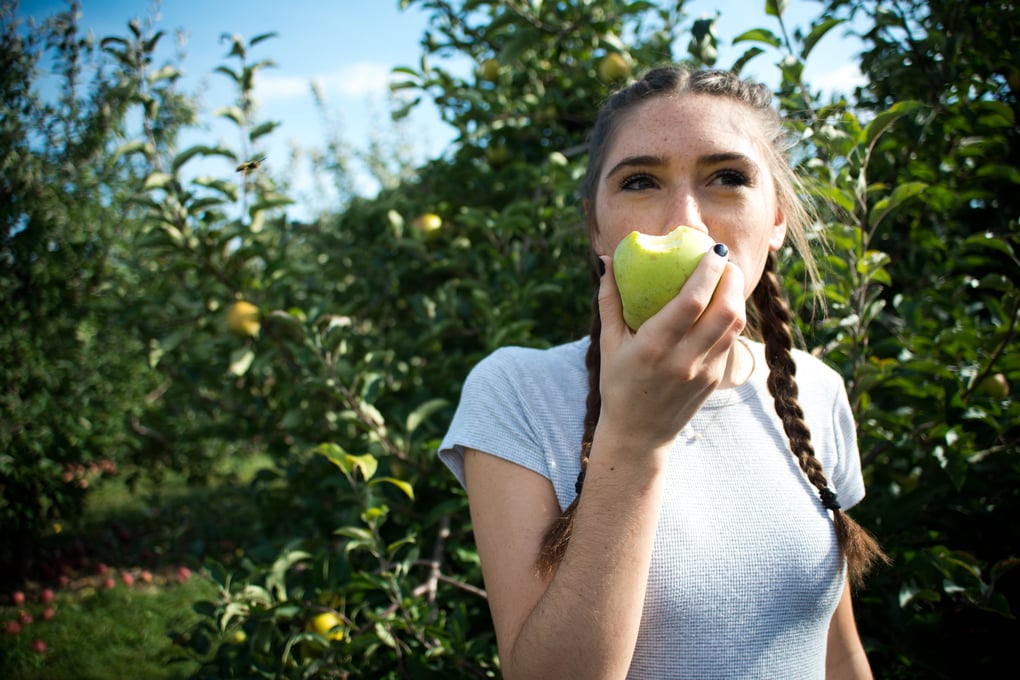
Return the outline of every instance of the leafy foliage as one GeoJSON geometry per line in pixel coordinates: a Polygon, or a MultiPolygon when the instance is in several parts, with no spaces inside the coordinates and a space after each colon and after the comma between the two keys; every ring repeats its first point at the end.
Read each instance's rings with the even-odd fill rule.
{"type": "MultiPolygon", "coordinates": [[[[432,98],[459,135],[447,158],[433,161],[371,198],[351,198],[341,211],[304,224],[288,218],[287,178],[276,178],[261,145],[278,123],[259,119],[252,95],[274,35],[224,35],[225,61],[215,72],[236,90],[235,103],[211,114],[236,126],[237,144],[177,147],[181,130],[196,120],[196,103],[178,89],[179,70],[173,60],[157,65],[162,32],[138,21],[96,45],[78,36],[72,9],[36,30],[20,30],[10,13],[2,14],[3,55],[1,305],[10,323],[0,328],[5,417],[0,462],[2,536],[16,555],[56,517],[73,516],[87,489],[63,481],[63,468],[102,458],[185,472],[198,484],[217,458],[264,451],[276,461],[247,488],[261,509],[242,561],[208,566],[219,597],[195,605],[203,620],[183,638],[203,677],[496,677],[499,667],[463,493],[433,458],[467,372],[482,356],[505,344],[548,346],[588,331],[591,265],[576,194],[594,107],[614,85],[657,63],[679,59],[714,65],[722,38],[714,17],[688,21],[681,3],[407,1],[433,13],[419,65],[398,68],[397,94],[432,98]],[[34,67],[45,54],[57,61],[63,89],[55,102],[42,102],[34,88],[34,67]],[[460,76],[444,65],[449,56],[468,57],[478,69],[460,76]]],[[[818,235],[827,234],[823,291],[805,290],[799,261],[786,258],[787,289],[804,313],[798,324],[808,346],[844,373],[857,415],[870,497],[856,512],[895,558],[858,596],[858,618],[878,677],[950,677],[997,665],[1017,631],[1017,528],[1018,359],[1017,73],[1011,41],[1018,20],[981,3],[832,1],[807,28],[788,26],[784,2],[764,2],[766,26],[749,28],[731,40],[745,49],[731,69],[768,57],[778,64],[777,103],[800,138],[794,155],[818,204],[818,235]],[[832,31],[864,24],[866,88],[826,100],[803,79],[805,65],[832,31]],[[932,646],[929,639],[950,630],[960,645],[932,646]],[[829,316],[809,314],[816,291],[825,299],[829,316]]],[[[339,139],[328,149],[336,187],[350,187],[339,139]]]]}

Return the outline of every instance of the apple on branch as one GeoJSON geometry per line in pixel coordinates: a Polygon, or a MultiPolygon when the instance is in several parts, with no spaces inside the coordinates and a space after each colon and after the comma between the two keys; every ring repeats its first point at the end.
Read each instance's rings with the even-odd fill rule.
{"type": "Polygon", "coordinates": [[[628,326],[635,331],[674,297],[689,278],[705,254],[715,245],[715,241],[704,232],[682,225],[663,235],[645,234],[634,230],[618,244],[613,257],[613,272],[622,303],[624,319],[628,326]]]}

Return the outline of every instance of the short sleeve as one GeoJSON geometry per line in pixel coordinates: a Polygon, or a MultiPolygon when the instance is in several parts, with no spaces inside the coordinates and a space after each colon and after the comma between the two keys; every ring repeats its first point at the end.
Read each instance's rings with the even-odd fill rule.
{"type": "Polygon", "coordinates": [[[477,364],[466,379],[454,417],[438,451],[439,458],[464,486],[464,450],[470,448],[490,454],[522,466],[551,480],[562,508],[568,505],[575,495],[574,485],[580,466],[580,445],[583,429],[583,419],[588,380],[584,360],[587,343],[585,339],[547,349],[508,347],[497,350],[477,364]]]}
{"type": "Polygon", "coordinates": [[[834,467],[831,473],[833,487],[843,508],[848,509],[859,503],[865,497],[865,491],[855,422],[845,388],[840,378],[836,385],[833,409],[833,433],[837,454],[834,467]]]}
{"type": "Polygon", "coordinates": [[[542,452],[542,446],[527,413],[528,409],[517,380],[512,379],[516,352],[509,348],[503,348],[491,354],[474,367],[466,379],[454,417],[439,449],[439,457],[461,483],[465,484],[463,460],[465,448],[476,449],[515,462],[548,478],[550,474],[542,452]]]}

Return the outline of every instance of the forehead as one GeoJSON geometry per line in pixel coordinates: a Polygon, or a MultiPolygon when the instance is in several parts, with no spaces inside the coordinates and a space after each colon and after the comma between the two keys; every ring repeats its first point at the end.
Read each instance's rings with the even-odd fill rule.
{"type": "Polygon", "coordinates": [[[606,160],[639,154],[696,156],[724,152],[738,152],[762,163],[761,146],[764,142],[760,119],[748,106],[727,97],[717,95],[686,93],[681,95],[657,96],[636,106],[622,117],[607,148],[606,160]]]}

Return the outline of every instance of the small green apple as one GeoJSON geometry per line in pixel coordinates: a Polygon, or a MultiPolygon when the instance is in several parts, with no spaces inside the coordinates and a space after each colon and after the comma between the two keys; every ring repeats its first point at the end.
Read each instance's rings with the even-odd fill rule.
{"type": "Polygon", "coordinates": [[[601,59],[597,69],[599,77],[603,82],[610,84],[624,79],[630,76],[631,72],[631,67],[625,57],[618,53],[612,52],[601,59]]]}
{"type": "Polygon", "coordinates": [[[483,61],[480,68],[482,79],[489,82],[495,82],[499,79],[500,71],[500,64],[498,60],[490,58],[483,61]]]}
{"type": "Polygon", "coordinates": [[[682,225],[663,235],[646,234],[636,231],[632,232],[619,243],[614,253],[613,262],[614,277],[622,300],[624,320],[634,332],[648,319],[656,313],[678,293],[700,262],[705,253],[715,245],[715,241],[704,232],[682,225]]]}
{"type": "Polygon", "coordinates": [[[994,399],[1001,400],[1006,398],[1010,392],[1010,386],[1005,375],[1001,373],[997,373],[986,376],[979,384],[978,389],[985,394],[994,399]]]}

